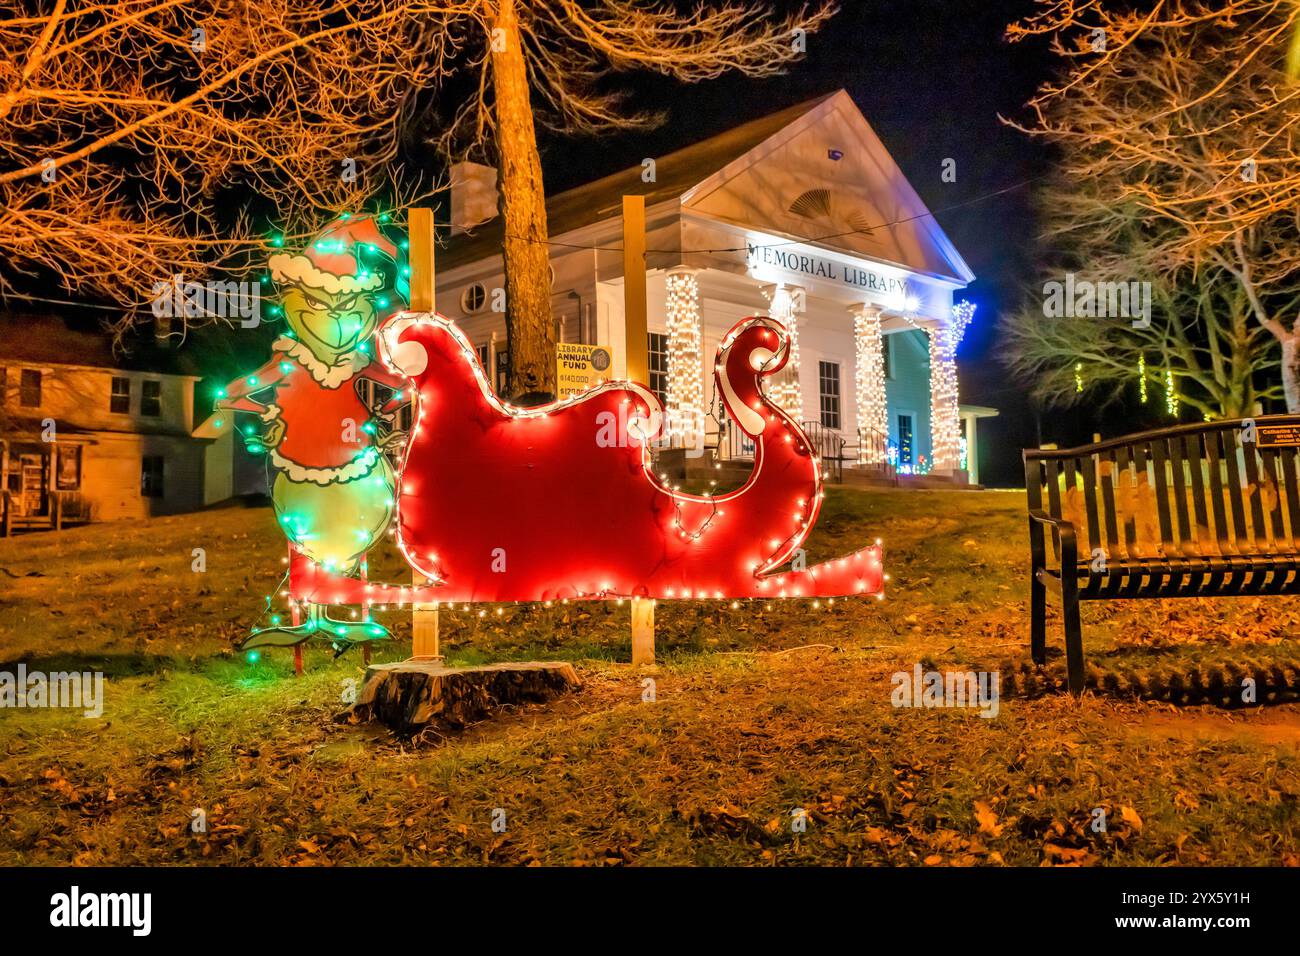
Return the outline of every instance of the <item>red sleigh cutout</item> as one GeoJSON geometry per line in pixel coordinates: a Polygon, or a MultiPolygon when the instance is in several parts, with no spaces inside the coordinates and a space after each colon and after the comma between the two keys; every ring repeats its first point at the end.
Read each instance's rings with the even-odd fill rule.
{"type": "Polygon", "coordinates": [[[316,604],[362,604],[531,601],[632,598],[691,599],[881,596],[883,575],[879,545],[801,570],[771,573],[793,558],[816,522],[823,495],[819,465],[798,423],[764,396],[759,381],[780,371],[788,359],[788,334],[778,322],[762,316],[742,320],[723,337],[714,376],[731,418],[755,443],[754,470],[743,488],[714,496],[683,495],[666,486],[651,470],[649,445],[662,429],[663,414],[653,393],[635,382],[610,382],[568,400],[534,408],[511,407],[496,398],[470,342],[453,322],[433,314],[398,313],[379,332],[382,356],[415,388],[417,417],[406,447],[398,491],[397,536],[409,565],[435,583],[423,588],[373,584],[328,571],[298,553],[290,564],[290,596],[316,604]]]}

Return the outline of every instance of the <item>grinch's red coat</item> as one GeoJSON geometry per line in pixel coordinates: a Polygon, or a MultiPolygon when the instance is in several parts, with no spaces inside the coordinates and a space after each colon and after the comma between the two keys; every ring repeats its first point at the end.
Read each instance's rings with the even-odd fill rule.
{"type": "MultiPolygon", "coordinates": [[[[713,498],[674,493],[649,472],[642,436],[658,431],[659,404],[643,386],[608,384],[571,400],[536,409],[513,409],[495,399],[470,344],[452,322],[437,316],[404,314],[392,318],[380,332],[385,357],[412,380],[418,395],[418,422],[409,442],[399,490],[399,540],[412,567],[440,583],[420,596],[423,601],[529,601],[592,597],[704,598],[830,596],[879,593],[882,580],[879,548],[868,548],[833,562],[785,574],[766,573],[794,557],[815,520],[822,496],[817,465],[798,425],[761,393],[759,377],[776,373],[785,363],[788,342],[783,327],[768,318],[741,321],[722,341],[716,375],[731,416],[756,442],[755,470],[744,488],[713,498]]],[[[294,568],[294,593],[335,601],[364,586],[335,580],[299,561],[294,568]]],[[[412,597],[393,588],[372,584],[367,592],[376,603],[412,597]]]]}
{"type": "MultiPolygon", "coordinates": [[[[271,451],[272,462],[292,480],[323,484],[351,480],[367,473],[378,453],[373,435],[363,429],[373,413],[357,392],[357,381],[366,379],[396,390],[405,389],[405,380],[387,369],[365,352],[348,353],[337,365],[325,365],[300,342],[283,336],[272,346],[277,356],[255,373],[228,386],[221,407],[239,411],[256,411],[265,422],[280,420],[285,424],[283,438],[271,451]]],[[[385,407],[392,411],[403,400],[397,397],[385,407]]]]}

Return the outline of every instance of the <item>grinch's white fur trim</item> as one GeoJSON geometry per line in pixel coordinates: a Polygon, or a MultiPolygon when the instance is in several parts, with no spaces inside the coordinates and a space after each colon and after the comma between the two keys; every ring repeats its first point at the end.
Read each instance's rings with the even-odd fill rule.
{"type": "Polygon", "coordinates": [[[354,374],[370,363],[370,357],[366,354],[354,351],[348,353],[342,362],[337,365],[328,365],[323,362],[301,341],[282,336],[275,341],[272,346],[273,351],[282,352],[307,370],[315,381],[327,388],[334,389],[350,380],[354,374]]]}
{"type": "Polygon", "coordinates": [[[282,409],[277,405],[269,404],[261,414],[260,417],[263,422],[271,422],[277,420],[281,417],[282,409]]]}
{"type": "Polygon", "coordinates": [[[273,464],[287,475],[290,480],[297,482],[308,482],[323,486],[338,483],[344,483],[364,477],[374,468],[379,456],[378,450],[370,446],[349,464],[335,468],[308,468],[284,458],[275,449],[271,449],[271,459],[273,464]]]}
{"type": "Polygon", "coordinates": [[[354,275],[339,276],[321,270],[305,256],[280,253],[270,257],[269,262],[272,276],[276,282],[293,282],[310,289],[319,289],[331,295],[377,290],[383,286],[383,277],[375,272],[365,277],[354,275]]]}

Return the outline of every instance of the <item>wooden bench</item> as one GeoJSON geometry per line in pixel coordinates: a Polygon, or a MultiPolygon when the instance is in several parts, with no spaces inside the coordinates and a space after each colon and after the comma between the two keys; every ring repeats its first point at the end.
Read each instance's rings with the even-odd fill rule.
{"type": "Polygon", "coordinates": [[[1078,603],[1084,600],[1284,594],[1300,594],[1300,493],[1297,461],[1300,450],[1300,415],[1281,415],[1170,427],[1065,450],[1034,449],[1024,450],[1031,556],[1031,651],[1035,663],[1045,663],[1046,590],[1050,585],[1061,593],[1070,691],[1081,694],[1085,676],[1078,603]]]}

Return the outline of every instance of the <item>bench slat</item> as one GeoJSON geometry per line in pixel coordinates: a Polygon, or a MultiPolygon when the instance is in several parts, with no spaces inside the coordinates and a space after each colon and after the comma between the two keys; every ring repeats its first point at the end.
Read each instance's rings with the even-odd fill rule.
{"type": "Polygon", "coordinates": [[[1121,554],[1122,545],[1117,522],[1115,485],[1119,475],[1119,469],[1114,450],[1100,453],[1101,469],[1100,484],[1106,532],[1106,545],[1108,554],[1112,561],[1121,554]]]}
{"type": "Polygon", "coordinates": [[[1097,498],[1098,492],[1096,460],[1093,455],[1085,455],[1078,460],[1082,470],[1082,480],[1089,539],[1088,552],[1089,556],[1099,547],[1109,560],[1112,553],[1109,547],[1108,542],[1104,540],[1099,519],[1097,498]]]}
{"type": "MultiPolygon", "coordinates": [[[[1123,528],[1125,557],[1131,561],[1142,556],[1137,543],[1136,515],[1131,512],[1124,516],[1123,528]]],[[[1116,450],[1117,463],[1119,467],[1117,474],[1117,483],[1122,483],[1129,489],[1135,489],[1135,480],[1131,465],[1131,450],[1127,447],[1121,447],[1116,450]]]]}
{"type": "Polygon", "coordinates": [[[1210,467],[1207,463],[1203,434],[1194,434],[1183,437],[1184,459],[1188,467],[1193,503],[1193,508],[1197,542],[1200,552],[1204,554],[1218,554],[1218,540],[1211,527],[1206,505],[1206,492],[1205,485],[1206,473],[1210,467]]]}
{"type": "Polygon", "coordinates": [[[1300,491],[1297,487],[1297,449],[1291,445],[1278,448],[1278,463],[1281,483],[1283,484],[1287,502],[1290,535],[1289,542],[1293,553],[1300,547],[1300,491]]]}
{"type": "Polygon", "coordinates": [[[1180,550],[1173,538],[1169,511],[1166,457],[1160,440],[1153,440],[1147,448],[1139,444],[1135,449],[1135,461],[1138,465],[1140,479],[1144,478],[1152,486],[1156,497],[1161,549],[1164,553],[1166,558],[1171,557],[1180,550]]]}
{"type": "Polygon", "coordinates": [[[1207,454],[1210,496],[1215,522],[1215,532],[1221,555],[1230,556],[1237,553],[1225,506],[1225,490],[1223,458],[1220,439],[1220,431],[1216,429],[1204,434],[1204,443],[1207,454]]]}
{"type": "MultiPolygon", "coordinates": [[[[1048,500],[1048,513],[1055,518],[1060,518],[1062,514],[1060,489],[1059,485],[1060,467],[1059,462],[1055,460],[1049,460],[1045,463],[1045,475],[1048,500]]],[[[1058,562],[1061,556],[1059,544],[1055,535],[1052,535],[1052,542],[1053,552],[1058,562]]]]}
{"type": "Polygon", "coordinates": [[[1236,434],[1220,429],[1217,433],[1220,444],[1221,454],[1227,470],[1227,492],[1231,506],[1236,548],[1239,553],[1245,553],[1252,549],[1246,530],[1245,516],[1242,498],[1243,492],[1240,467],[1238,462],[1236,434]]]}
{"type": "Polygon", "coordinates": [[[1233,444],[1241,448],[1246,477],[1248,483],[1251,519],[1251,546],[1254,551],[1265,552],[1269,550],[1269,541],[1263,506],[1263,484],[1259,473],[1255,443],[1247,445],[1238,441],[1238,436],[1234,432],[1233,444]]]}
{"type": "Polygon", "coordinates": [[[1185,467],[1182,442],[1180,438],[1175,437],[1159,443],[1168,448],[1168,453],[1174,503],[1174,515],[1177,521],[1177,551],[1188,557],[1199,557],[1196,532],[1190,521],[1188,512],[1185,467]]]}
{"type": "Polygon", "coordinates": [[[1272,506],[1269,510],[1269,519],[1271,538],[1271,550],[1289,553],[1295,552],[1285,526],[1283,513],[1284,479],[1278,469],[1278,454],[1275,448],[1259,448],[1259,454],[1263,465],[1262,474],[1271,485],[1272,506]]]}

